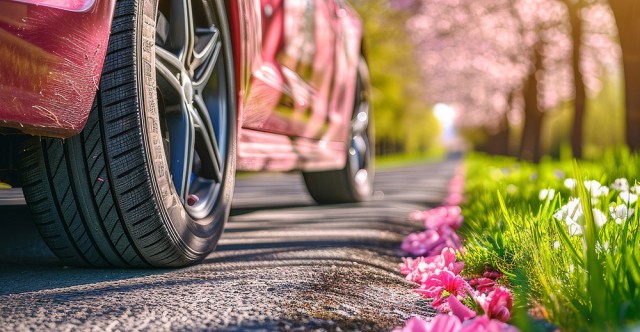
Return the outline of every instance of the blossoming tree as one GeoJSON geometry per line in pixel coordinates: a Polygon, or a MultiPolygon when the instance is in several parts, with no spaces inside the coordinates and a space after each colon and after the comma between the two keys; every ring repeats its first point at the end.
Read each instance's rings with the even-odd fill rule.
{"type": "Polygon", "coordinates": [[[575,154],[581,154],[585,96],[594,94],[601,88],[600,77],[603,70],[614,71],[618,63],[619,51],[614,37],[616,28],[607,23],[613,21],[609,8],[600,0],[391,0],[396,6],[411,9],[415,14],[407,23],[407,29],[417,46],[417,61],[424,79],[426,92],[433,100],[450,104],[459,111],[458,126],[462,128],[480,128],[499,139],[488,143],[496,152],[506,153],[507,144],[496,150],[496,143],[507,141],[510,124],[523,124],[519,153],[521,158],[536,160],[541,154],[540,133],[546,113],[575,98],[575,118],[572,139],[575,154]]]}

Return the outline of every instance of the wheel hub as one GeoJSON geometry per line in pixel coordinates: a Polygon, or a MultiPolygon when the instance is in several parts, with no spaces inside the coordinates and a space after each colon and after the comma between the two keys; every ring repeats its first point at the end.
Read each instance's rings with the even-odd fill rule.
{"type": "Polygon", "coordinates": [[[189,74],[183,71],[180,75],[180,79],[183,93],[185,98],[185,101],[189,104],[193,103],[194,91],[193,84],[191,79],[190,78],[189,74]]]}

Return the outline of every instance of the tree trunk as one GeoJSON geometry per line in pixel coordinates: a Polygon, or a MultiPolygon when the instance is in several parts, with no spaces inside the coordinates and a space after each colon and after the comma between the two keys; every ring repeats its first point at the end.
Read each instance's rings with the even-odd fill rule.
{"type": "Polygon", "coordinates": [[[508,113],[512,106],[513,94],[510,93],[507,108],[501,118],[497,128],[493,129],[487,129],[487,139],[484,144],[483,149],[486,153],[494,155],[502,155],[506,156],[510,155],[510,146],[509,142],[510,136],[510,125],[508,119],[508,113]]]}
{"type": "MultiPolygon", "coordinates": [[[[525,110],[524,119],[524,127],[522,135],[522,139],[519,157],[522,160],[534,162],[539,162],[541,158],[541,151],[540,136],[544,113],[532,109],[530,110],[525,110]]],[[[525,108],[534,108],[526,101],[533,97],[533,93],[525,91],[525,108]]]]}
{"type": "Polygon", "coordinates": [[[640,35],[640,21],[637,16],[640,9],[640,1],[618,0],[609,0],[617,24],[620,41],[624,71],[625,85],[626,121],[626,143],[632,151],[640,151],[640,92],[640,55],[640,43],[638,39],[640,35]]]}
{"type": "Polygon", "coordinates": [[[524,125],[519,155],[520,160],[538,162],[541,157],[541,147],[540,140],[543,116],[544,114],[540,111],[538,99],[538,82],[535,74],[542,69],[542,41],[538,41],[533,51],[533,67],[526,80],[523,87],[524,104],[524,125]]]}
{"type": "Polygon", "coordinates": [[[582,43],[582,30],[583,22],[580,13],[583,7],[582,1],[569,1],[565,0],[569,14],[569,21],[571,25],[573,49],[572,54],[572,62],[575,94],[574,101],[574,115],[571,136],[571,145],[574,158],[583,158],[583,132],[585,113],[586,94],[584,80],[580,67],[582,43]]]}

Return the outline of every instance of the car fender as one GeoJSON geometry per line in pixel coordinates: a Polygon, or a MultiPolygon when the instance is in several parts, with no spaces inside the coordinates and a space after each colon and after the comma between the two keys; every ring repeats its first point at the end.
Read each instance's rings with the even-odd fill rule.
{"type": "Polygon", "coordinates": [[[87,8],[73,9],[62,9],[48,6],[49,1],[29,1],[31,3],[0,0],[0,68],[0,119],[3,127],[13,127],[24,133],[55,137],[68,137],[78,133],[82,130],[89,114],[98,85],[103,63],[107,48],[115,0],[97,0],[87,8]]]}

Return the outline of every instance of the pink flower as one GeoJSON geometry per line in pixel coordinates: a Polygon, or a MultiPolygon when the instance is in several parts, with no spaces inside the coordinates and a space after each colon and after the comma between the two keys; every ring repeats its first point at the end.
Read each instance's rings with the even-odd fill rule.
{"type": "Polygon", "coordinates": [[[403,275],[406,275],[406,279],[420,284],[424,283],[430,276],[440,270],[447,270],[452,272],[457,275],[461,272],[464,267],[464,262],[456,262],[456,254],[454,249],[447,247],[442,250],[440,254],[428,257],[407,258],[403,258],[404,263],[400,265],[400,270],[403,275]]]}
{"type": "Polygon", "coordinates": [[[420,274],[424,273],[426,270],[426,263],[424,262],[425,258],[421,256],[414,259],[409,257],[402,257],[403,262],[400,266],[400,272],[405,275],[407,280],[414,281],[414,276],[420,274]]]}
{"type": "Polygon", "coordinates": [[[445,315],[442,314],[435,316],[432,320],[428,322],[418,317],[413,317],[408,320],[403,328],[399,329],[394,329],[393,332],[458,332],[461,327],[461,323],[459,319],[455,316],[445,315]]]}
{"type": "Polygon", "coordinates": [[[485,268],[485,272],[483,273],[483,277],[495,280],[502,277],[503,275],[502,273],[492,270],[487,266],[485,268]]]}
{"type": "Polygon", "coordinates": [[[413,255],[418,256],[423,255],[427,255],[433,251],[437,248],[444,245],[446,240],[435,230],[429,230],[422,232],[409,234],[403,241],[401,245],[402,250],[413,255]]]}
{"type": "Polygon", "coordinates": [[[446,247],[441,251],[440,255],[432,256],[426,259],[434,264],[450,271],[457,275],[463,270],[464,266],[464,262],[456,262],[457,259],[456,254],[456,250],[450,247],[446,247]]]}
{"type": "Polygon", "coordinates": [[[447,299],[447,303],[450,311],[453,315],[457,316],[463,322],[476,316],[476,312],[469,308],[465,305],[455,296],[449,296],[447,299]]]}
{"type": "Polygon", "coordinates": [[[415,220],[423,220],[426,228],[429,229],[435,229],[444,226],[448,226],[454,229],[456,229],[460,227],[463,221],[463,217],[461,214],[461,208],[458,206],[442,206],[426,211],[418,211],[411,214],[410,217],[415,220]]]}
{"type": "Polygon", "coordinates": [[[510,318],[511,311],[513,306],[513,300],[511,292],[507,288],[499,286],[495,288],[495,290],[487,295],[482,295],[475,297],[476,302],[481,306],[484,311],[486,316],[490,318],[499,320],[506,323],[510,318]]]}
{"type": "Polygon", "coordinates": [[[437,229],[431,229],[423,232],[410,234],[404,239],[401,246],[402,250],[415,256],[431,256],[440,253],[444,248],[449,247],[459,250],[462,246],[460,239],[454,230],[446,226],[444,226],[437,229]]]}
{"type": "Polygon", "coordinates": [[[461,176],[455,176],[449,183],[449,192],[452,193],[463,193],[464,187],[464,178],[461,176]]]}
{"type": "Polygon", "coordinates": [[[517,328],[508,324],[496,320],[492,320],[485,316],[479,316],[462,324],[459,318],[452,315],[440,314],[433,317],[430,321],[426,321],[418,317],[413,317],[408,320],[403,328],[396,328],[392,332],[520,332],[517,328]]]}
{"type": "Polygon", "coordinates": [[[485,315],[479,316],[471,320],[465,322],[462,327],[459,331],[462,332],[519,332],[519,330],[515,327],[498,320],[491,319],[485,315]]]}
{"type": "Polygon", "coordinates": [[[487,294],[495,290],[495,287],[496,283],[493,279],[487,278],[481,277],[483,278],[475,278],[468,281],[469,285],[476,289],[478,292],[482,293],[487,294]]]}
{"type": "Polygon", "coordinates": [[[459,205],[463,203],[464,201],[464,196],[460,193],[451,192],[448,197],[444,200],[444,204],[449,205],[459,205]]]}
{"type": "Polygon", "coordinates": [[[459,275],[455,275],[452,271],[442,270],[430,275],[420,288],[413,290],[424,297],[433,299],[432,306],[441,309],[441,311],[447,311],[448,307],[445,302],[447,296],[457,296],[464,297],[473,291],[466,281],[459,275]]]}
{"type": "Polygon", "coordinates": [[[461,324],[460,320],[456,316],[444,315],[440,314],[440,315],[435,316],[431,322],[431,331],[436,332],[442,331],[443,332],[450,332],[459,331],[461,324]]]}
{"type": "Polygon", "coordinates": [[[393,332],[427,332],[431,331],[430,323],[418,317],[414,316],[407,320],[404,327],[394,329],[393,332]]]}

